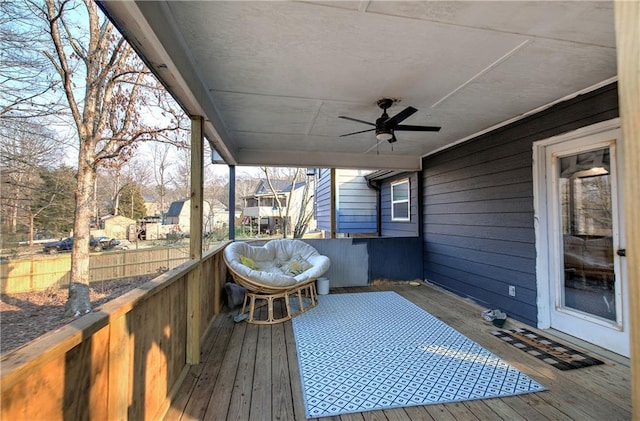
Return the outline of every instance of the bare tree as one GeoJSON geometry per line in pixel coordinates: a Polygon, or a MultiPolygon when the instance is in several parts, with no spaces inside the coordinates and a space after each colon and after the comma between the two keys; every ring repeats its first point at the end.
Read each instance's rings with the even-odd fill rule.
{"type": "Polygon", "coordinates": [[[254,176],[244,173],[240,173],[236,179],[236,203],[235,205],[236,209],[242,211],[244,208],[244,198],[248,197],[254,193],[258,184],[259,184],[260,180],[254,176]]]}
{"type": "Polygon", "coordinates": [[[261,167],[268,185],[272,193],[278,209],[279,217],[283,222],[283,238],[287,238],[288,234],[291,208],[294,208],[294,195],[300,182],[304,182],[302,197],[300,201],[298,213],[293,230],[293,238],[302,238],[313,215],[309,210],[309,206],[311,203],[312,196],[310,196],[309,182],[303,178],[305,173],[302,169],[298,168],[283,169],[267,167],[261,167]],[[289,196],[288,203],[283,207],[280,196],[272,181],[277,179],[290,181],[289,196]]]}
{"type": "Polygon", "coordinates": [[[304,184],[298,216],[293,232],[293,238],[302,238],[304,234],[305,234],[309,224],[313,217],[313,212],[311,208],[313,204],[313,194],[311,194],[312,190],[309,179],[307,179],[304,184]]]}
{"type": "MultiPolygon", "coordinates": [[[[132,186],[138,186],[138,189],[150,182],[152,172],[146,163],[135,157],[129,160],[112,160],[111,164],[101,170],[104,174],[103,181],[107,186],[110,198],[110,204],[109,208],[113,215],[121,214],[120,210],[123,192],[132,193],[132,186]]],[[[133,199],[129,197],[125,199],[128,204],[133,203],[133,199]]],[[[134,212],[130,211],[126,213],[130,215],[134,212]]]]}
{"type": "MultiPolygon", "coordinates": [[[[109,206],[113,215],[118,215],[120,193],[123,187],[122,179],[123,177],[123,166],[126,161],[121,161],[111,160],[110,165],[105,165],[101,168],[99,168],[100,173],[104,176],[99,179],[105,186],[104,191],[105,189],[108,193],[110,205],[109,206]]],[[[98,182],[97,178],[95,185],[97,186],[98,182]]],[[[97,202],[97,197],[94,198],[97,202]]]]}
{"type": "Polygon", "coordinates": [[[90,221],[92,213],[92,201],[97,169],[110,160],[131,156],[137,142],[153,140],[166,131],[180,130],[180,121],[175,105],[166,103],[167,97],[159,84],[108,20],[101,16],[92,0],[45,0],[44,5],[31,0],[30,5],[44,21],[53,49],[44,51],[60,81],[78,137],[78,158],[77,187],[75,193],[76,205],[69,298],[66,307],[66,315],[78,315],[90,311],[89,286],[89,257],[90,221]],[[151,106],[163,107],[169,114],[163,126],[145,121],[143,110],[151,106]],[[79,22],[86,23],[85,27],[79,28],[79,22]]]}
{"type": "Polygon", "coordinates": [[[228,195],[229,181],[228,176],[221,175],[214,172],[211,166],[205,166],[203,178],[204,197],[213,205],[221,204],[227,207],[228,205],[228,195]]]}
{"type": "Polygon", "coordinates": [[[178,152],[178,158],[173,179],[173,183],[180,198],[185,198],[190,196],[191,189],[190,188],[191,173],[190,158],[190,149],[180,149],[178,152]]]}
{"type": "Polygon", "coordinates": [[[61,113],[62,109],[61,93],[59,89],[61,82],[55,79],[46,62],[46,58],[41,54],[42,47],[47,41],[47,34],[43,32],[39,21],[23,2],[15,1],[0,1],[0,60],[0,119],[22,119],[32,117],[41,117],[61,113]]]}
{"type": "Polygon", "coordinates": [[[154,192],[158,200],[160,214],[163,215],[166,209],[166,199],[168,192],[168,186],[172,183],[173,179],[169,172],[172,164],[169,159],[172,146],[165,143],[153,143],[152,148],[153,176],[155,181],[154,192]]]}
{"type": "Polygon", "coordinates": [[[60,155],[55,135],[41,125],[27,120],[3,120],[0,126],[0,175],[2,179],[2,192],[0,199],[0,203],[2,207],[3,223],[7,225],[9,233],[16,234],[19,225],[26,228],[28,239],[32,245],[33,239],[33,218],[41,211],[42,201],[39,206],[34,203],[40,188],[40,169],[46,167],[54,167],[59,161],[60,155]]]}

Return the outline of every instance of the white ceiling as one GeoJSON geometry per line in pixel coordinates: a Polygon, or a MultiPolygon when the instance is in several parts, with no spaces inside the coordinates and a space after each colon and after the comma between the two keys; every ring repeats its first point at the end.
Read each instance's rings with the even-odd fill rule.
{"type": "Polygon", "coordinates": [[[393,1],[279,2],[210,1],[136,2],[104,1],[102,7],[191,115],[205,115],[207,137],[229,165],[273,165],[353,168],[419,169],[422,156],[616,76],[616,61],[612,2],[555,1],[513,2],[452,1],[402,2],[393,1]],[[441,132],[396,132],[397,144],[377,143],[373,132],[342,138],[338,135],[371,128],[356,122],[340,119],[339,114],[373,122],[381,113],[375,102],[383,96],[399,100],[389,111],[390,116],[410,105],[420,110],[403,124],[443,126],[441,132]]]}

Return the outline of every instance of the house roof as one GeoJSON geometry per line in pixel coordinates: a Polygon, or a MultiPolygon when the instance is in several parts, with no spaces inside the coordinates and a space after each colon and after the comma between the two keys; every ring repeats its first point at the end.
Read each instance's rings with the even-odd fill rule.
{"type": "Polygon", "coordinates": [[[171,203],[168,210],[166,214],[167,217],[176,217],[180,215],[182,211],[184,204],[190,199],[183,199],[181,200],[175,201],[171,203]]]}
{"type": "MultiPolygon", "coordinates": [[[[290,193],[292,184],[290,180],[271,180],[271,184],[277,193],[290,193]]],[[[257,186],[254,195],[268,195],[273,194],[270,187],[266,180],[262,180],[257,186]]],[[[297,181],[294,186],[294,190],[303,187],[306,183],[303,181],[297,181]]]]}
{"type": "Polygon", "coordinates": [[[381,170],[379,170],[368,174],[364,176],[366,180],[371,181],[380,181],[398,176],[399,175],[407,173],[406,171],[381,170]]]}
{"type": "Polygon", "coordinates": [[[252,165],[407,170],[421,168],[421,157],[489,130],[617,77],[613,1],[529,1],[507,2],[477,1],[429,1],[241,2],[227,1],[193,2],[164,1],[152,2],[119,2],[98,0],[102,8],[190,115],[205,116],[205,137],[229,165],[252,165]],[[374,128],[372,124],[381,114],[376,102],[383,97],[397,100],[388,112],[391,117],[409,105],[419,109],[402,124],[442,126],[440,133],[397,131],[397,143],[377,142],[373,130],[343,138],[339,136],[374,128]],[[339,118],[345,115],[369,124],[339,118]]]}

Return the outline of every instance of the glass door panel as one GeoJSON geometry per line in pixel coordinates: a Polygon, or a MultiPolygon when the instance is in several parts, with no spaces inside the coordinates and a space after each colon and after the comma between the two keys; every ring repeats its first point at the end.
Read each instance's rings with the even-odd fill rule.
{"type": "Polygon", "coordinates": [[[563,272],[564,280],[560,296],[561,300],[560,306],[614,322],[618,319],[616,304],[616,278],[614,268],[612,196],[610,170],[610,148],[603,148],[597,150],[561,157],[559,161],[558,189],[560,209],[563,251],[563,272]]]}

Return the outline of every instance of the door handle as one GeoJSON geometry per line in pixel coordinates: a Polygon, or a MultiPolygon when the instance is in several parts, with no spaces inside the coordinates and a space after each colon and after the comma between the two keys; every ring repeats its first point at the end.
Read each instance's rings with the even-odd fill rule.
{"type": "Polygon", "coordinates": [[[616,253],[618,256],[625,257],[626,255],[626,249],[618,249],[616,253]]]}

